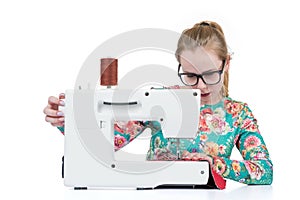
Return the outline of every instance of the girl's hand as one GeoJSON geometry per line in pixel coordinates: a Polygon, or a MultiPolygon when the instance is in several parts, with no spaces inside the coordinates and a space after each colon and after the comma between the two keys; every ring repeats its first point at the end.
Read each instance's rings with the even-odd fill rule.
{"type": "Polygon", "coordinates": [[[191,161],[197,161],[204,160],[208,161],[212,166],[212,157],[211,157],[204,153],[191,153],[185,150],[184,152],[183,150],[182,156],[182,160],[191,161]]]}
{"type": "Polygon", "coordinates": [[[64,106],[65,104],[63,100],[65,96],[64,92],[59,95],[59,98],[52,96],[51,95],[48,99],[48,105],[44,108],[43,112],[46,116],[45,117],[45,121],[50,123],[51,125],[56,127],[59,126],[64,126],[64,113],[58,109],[60,105],[61,106],[64,106]]]}

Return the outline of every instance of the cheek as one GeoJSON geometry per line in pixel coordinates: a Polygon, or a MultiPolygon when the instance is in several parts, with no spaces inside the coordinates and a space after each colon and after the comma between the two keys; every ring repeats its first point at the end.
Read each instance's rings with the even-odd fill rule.
{"type": "Polygon", "coordinates": [[[223,76],[222,78],[218,84],[214,85],[209,85],[208,87],[212,93],[219,94],[219,93],[222,89],[223,83],[223,76]]]}
{"type": "Polygon", "coordinates": [[[219,93],[221,91],[223,83],[219,82],[221,83],[216,84],[218,85],[214,85],[208,86],[208,87],[212,93],[219,93]]]}

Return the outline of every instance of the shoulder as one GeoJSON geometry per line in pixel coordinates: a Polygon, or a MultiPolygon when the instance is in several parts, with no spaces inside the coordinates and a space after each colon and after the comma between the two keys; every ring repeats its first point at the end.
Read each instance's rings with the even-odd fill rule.
{"type": "Polygon", "coordinates": [[[226,97],[224,101],[224,106],[227,112],[236,116],[242,113],[251,113],[251,111],[247,103],[245,102],[240,101],[232,99],[231,97],[226,97]]]}
{"type": "Polygon", "coordinates": [[[233,99],[230,97],[225,97],[224,101],[224,105],[227,106],[232,106],[245,107],[249,107],[247,103],[245,102],[233,99]]]}

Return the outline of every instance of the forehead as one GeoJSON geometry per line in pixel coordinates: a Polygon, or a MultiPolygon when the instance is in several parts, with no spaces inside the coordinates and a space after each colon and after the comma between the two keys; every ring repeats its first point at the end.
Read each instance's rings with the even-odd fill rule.
{"type": "Polygon", "coordinates": [[[214,70],[215,70],[219,68],[222,62],[214,52],[206,49],[202,47],[198,47],[192,50],[185,50],[181,53],[180,58],[180,62],[183,68],[187,71],[200,73],[205,71],[214,70]]]}

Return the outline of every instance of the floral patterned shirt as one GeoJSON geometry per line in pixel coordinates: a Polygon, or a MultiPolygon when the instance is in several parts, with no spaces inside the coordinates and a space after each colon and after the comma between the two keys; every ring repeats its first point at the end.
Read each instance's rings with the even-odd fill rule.
{"type": "Polygon", "coordinates": [[[116,151],[123,147],[144,131],[148,127],[152,129],[152,136],[150,140],[150,147],[147,156],[147,160],[181,160],[184,150],[193,153],[205,154],[212,158],[212,169],[223,177],[243,183],[248,184],[271,184],[273,179],[273,165],[270,159],[269,154],[264,141],[259,131],[257,122],[247,104],[226,97],[218,103],[214,105],[205,105],[201,107],[200,111],[199,128],[196,137],[192,139],[187,139],[165,138],[158,122],[154,121],[141,121],[115,122],[114,126],[115,132],[115,149],[116,151]],[[231,151],[235,145],[243,157],[242,161],[230,159],[231,151]]]}

